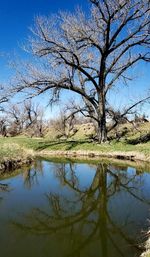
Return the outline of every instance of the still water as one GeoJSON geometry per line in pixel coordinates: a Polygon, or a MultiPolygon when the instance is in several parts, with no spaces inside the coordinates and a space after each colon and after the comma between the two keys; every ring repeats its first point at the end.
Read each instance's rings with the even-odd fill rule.
{"type": "Polygon", "coordinates": [[[33,167],[25,168],[4,178],[0,177],[0,257],[105,257],[139,257],[141,253],[139,246],[144,239],[145,231],[149,228],[150,210],[150,175],[149,170],[142,171],[136,168],[108,163],[101,161],[94,163],[76,163],[69,161],[58,162],[58,161],[37,160],[33,167]]]}

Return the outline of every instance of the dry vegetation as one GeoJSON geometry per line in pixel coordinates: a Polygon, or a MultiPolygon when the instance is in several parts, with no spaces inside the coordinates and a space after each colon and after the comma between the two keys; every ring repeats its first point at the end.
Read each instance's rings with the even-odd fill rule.
{"type": "Polygon", "coordinates": [[[30,164],[32,160],[33,155],[31,151],[27,150],[17,143],[9,142],[0,142],[0,173],[4,172],[6,170],[13,170],[20,167],[25,164],[30,164]]]}
{"type": "MultiPolygon", "coordinates": [[[[126,141],[129,143],[134,144],[134,141],[138,143],[140,143],[140,137],[141,139],[141,144],[142,142],[142,137],[144,143],[144,137],[145,135],[145,140],[147,143],[150,139],[150,122],[146,122],[144,123],[140,123],[135,126],[131,123],[120,124],[120,125],[108,134],[108,139],[119,141],[126,141]]],[[[93,124],[88,122],[89,123],[75,125],[70,133],[70,135],[69,139],[75,140],[94,139],[96,135],[95,128],[93,124]],[[76,131],[75,133],[73,132],[76,131]]],[[[48,129],[45,137],[54,140],[63,138],[63,134],[61,130],[54,125],[55,126],[52,126],[48,129]]]]}

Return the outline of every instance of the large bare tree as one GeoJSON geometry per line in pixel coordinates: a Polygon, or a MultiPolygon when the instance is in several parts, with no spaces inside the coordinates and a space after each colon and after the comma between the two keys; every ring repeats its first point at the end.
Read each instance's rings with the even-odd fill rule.
{"type": "MultiPolygon", "coordinates": [[[[112,108],[109,103],[108,93],[119,81],[121,89],[123,82],[130,82],[130,71],[133,66],[143,61],[150,62],[150,35],[149,31],[150,23],[150,5],[149,0],[90,0],[91,5],[89,14],[85,13],[79,9],[74,13],[62,12],[56,16],[48,17],[37,17],[34,28],[32,28],[33,35],[29,41],[29,49],[33,55],[39,58],[39,63],[36,62],[24,64],[21,70],[16,74],[17,82],[16,91],[28,90],[32,96],[40,94],[48,90],[50,91],[50,100],[52,103],[59,99],[61,90],[70,90],[80,95],[84,103],[83,108],[97,124],[99,142],[105,142],[107,139],[107,116],[112,116],[112,108]]],[[[128,107],[124,111],[121,115],[121,118],[139,104],[149,99],[149,94],[143,99],[139,100],[128,107]]]]}

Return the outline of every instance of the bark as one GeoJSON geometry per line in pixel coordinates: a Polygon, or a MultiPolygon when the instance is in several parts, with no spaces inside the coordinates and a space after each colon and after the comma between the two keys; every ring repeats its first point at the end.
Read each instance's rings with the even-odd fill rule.
{"type": "Polygon", "coordinates": [[[101,94],[99,95],[101,95],[99,103],[99,114],[98,129],[98,142],[101,143],[106,142],[107,140],[107,133],[106,120],[106,116],[105,101],[105,97],[103,92],[101,92],[101,94]]]}
{"type": "MultiPolygon", "coordinates": [[[[99,85],[99,113],[98,117],[99,116],[98,132],[98,141],[99,143],[103,143],[103,142],[107,141],[107,136],[106,119],[106,110],[105,106],[106,102],[105,85],[105,77],[106,63],[106,59],[107,53],[104,53],[101,59],[100,68],[99,85]]],[[[108,33],[109,35],[109,32],[108,33]]]]}

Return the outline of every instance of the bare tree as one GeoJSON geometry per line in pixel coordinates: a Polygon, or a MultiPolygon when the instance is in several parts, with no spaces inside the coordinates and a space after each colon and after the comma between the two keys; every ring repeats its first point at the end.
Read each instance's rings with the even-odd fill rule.
{"type": "Polygon", "coordinates": [[[50,120],[49,123],[48,127],[50,127],[55,130],[55,136],[58,140],[59,139],[62,137],[67,138],[67,131],[66,116],[64,112],[60,111],[59,115],[53,119],[50,120]]]}
{"type": "Polygon", "coordinates": [[[24,107],[25,125],[25,130],[27,130],[30,134],[32,136],[43,136],[43,127],[44,123],[43,118],[44,113],[42,108],[37,104],[33,104],[30,99],[29,101],[24,102],[24,107]]]}
{"type": "Polygon", "coordinates": [[[8,132],[11,136],[15,136],[22,133],[24,129],[25,118],[25,114],[23,108],[23,106],[18,104],[12,104],[10,103],[4,111],[7,115],[8,131],[8,132]]]}
{"type": "Polygon", "coordinates": [[[26,133],[27,135],[34,136],[43,136],[44,122],[44,112],[42,108],[37,104],[33,104],[31,100],[29,100],[19,104],[8,104],[4,111],[2,112],[6,115],[5,116],[3,115],[0,119],[0,127],[1,133],[4,137],[6,133],[12,136],[14,136],[18,135],[22,133],[26,133]]]}
{"type": "MultiPolygon", "coordinates": [[[[41,94],[48,90],[50,91],[50,102],[53,103],[59,99],[61,90],[69,90],[79,94],[87,110],[89,110],[89,116],[97,123],[99,143],[107,141],[107,118],[110,108],[108,93],[119,81],[121,89],[123,83],[127,83],[131,80],[130,71],[133,66],[143,61],[150,62],[150,35],[149,31],[150,21],[150,5],[149,0],[90,0],[91,6],[90,11],[90,15],[84,13],[78,9],[75,14],[62,12],[55,17],[37,17],[34,28],[32,30],[33,36],[29,41],[29,49],[34,56],[40,58],[41,62],[40,65],[33,63],[24,64],[22,69],[16,75],[17,84],[14,90],[18,92],[28,89],[28,93],[32,96],[41,94]]],[[[125,115],[138,105],[150,99],[150,94],[148,96],[134,103],[123,111],[121,117],[125,115]]]]}

